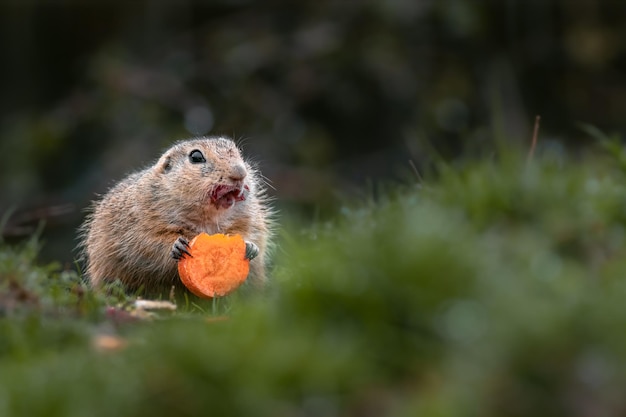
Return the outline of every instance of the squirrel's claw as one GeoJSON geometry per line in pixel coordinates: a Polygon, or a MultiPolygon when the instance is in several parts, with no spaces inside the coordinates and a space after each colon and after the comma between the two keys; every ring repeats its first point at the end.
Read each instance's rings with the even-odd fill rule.
{"type": "Polygon", "coordinates": [[[259,253],[259,247],[255,244],[251,242],[246,241],[245,244],[246,248],[245,255],[245,259],[251,260],[255,258],[259,253]]]}
{"type": "Polygon", "coordinates": [[[181,259],[186,256],[192,256],[188,250],[189,246],[188,242],[185,238],[181,236],[174,243],[172,247],[171,253],[171,257],[177,261],[181,259]]]}

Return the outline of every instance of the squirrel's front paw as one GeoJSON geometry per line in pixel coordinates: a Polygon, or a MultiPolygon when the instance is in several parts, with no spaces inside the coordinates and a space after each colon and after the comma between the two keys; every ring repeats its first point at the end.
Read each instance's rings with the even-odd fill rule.
{"type": "Polygon", "coordinates": [[[189,246],[189,242],[185,238],[181,236],[174,243],[172,247],[171,253],[171,257],[178,261],[178,260],[182,259],[185,255],[192,257],[188,250],[189,246]]]}
{"type": "Polygon", "coordinates": [[[246,248],[245,255],[245,259],[251,260],[255,258],[259,253],[259,247],[255,244],[251,242],[246,241],[245,244],[246,248]]]}

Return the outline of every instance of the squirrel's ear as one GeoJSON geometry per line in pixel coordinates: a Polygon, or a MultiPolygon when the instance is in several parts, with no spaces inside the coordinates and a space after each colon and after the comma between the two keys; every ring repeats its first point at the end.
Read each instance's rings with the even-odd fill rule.
{"type": "Polygon", "coordinates": [[[163,160],[159,161],[159,165],[158,167],[160,172],[162,173],[166,173],[170,171],[172,167],[171,160],[172,159],[168,156],[163,158],[161,159],[163,160]]]}

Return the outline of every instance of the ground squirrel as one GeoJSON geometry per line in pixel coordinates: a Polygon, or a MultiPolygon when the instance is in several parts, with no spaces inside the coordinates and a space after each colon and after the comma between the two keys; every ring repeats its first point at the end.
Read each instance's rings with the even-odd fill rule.
{"type": "Polygon", "coordinates": [[[86,267],[86,275],[95,288],[118,279],[128,291],[150,296],[167,294],[174,285],[178,293],[184,288],[177,274],[177,260],[186,255],[188,241],[201,232],[241,235],[246,242],[247,256],[251,259],[249,281],[260,283],[265,282],[265,264],[270,235],[271,211],[266,198],[261,174],[243,159],[239,149],[232,140],[222,137],[204,137],[176,142],[152,165],[125,178],[106,193],[100,201],[95,202],[81,229],[82,241],[80,245],[86,267]]]}

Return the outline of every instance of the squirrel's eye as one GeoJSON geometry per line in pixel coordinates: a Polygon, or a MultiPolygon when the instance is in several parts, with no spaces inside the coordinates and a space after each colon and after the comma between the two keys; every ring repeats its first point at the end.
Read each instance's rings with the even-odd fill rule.
{"type": "Polygon", "coordinates": [[[189,155],[190,162],[193,163],[202,163],[206,162],[206,160],[201,151],[197,150],[193,150],[189,155]]]}

